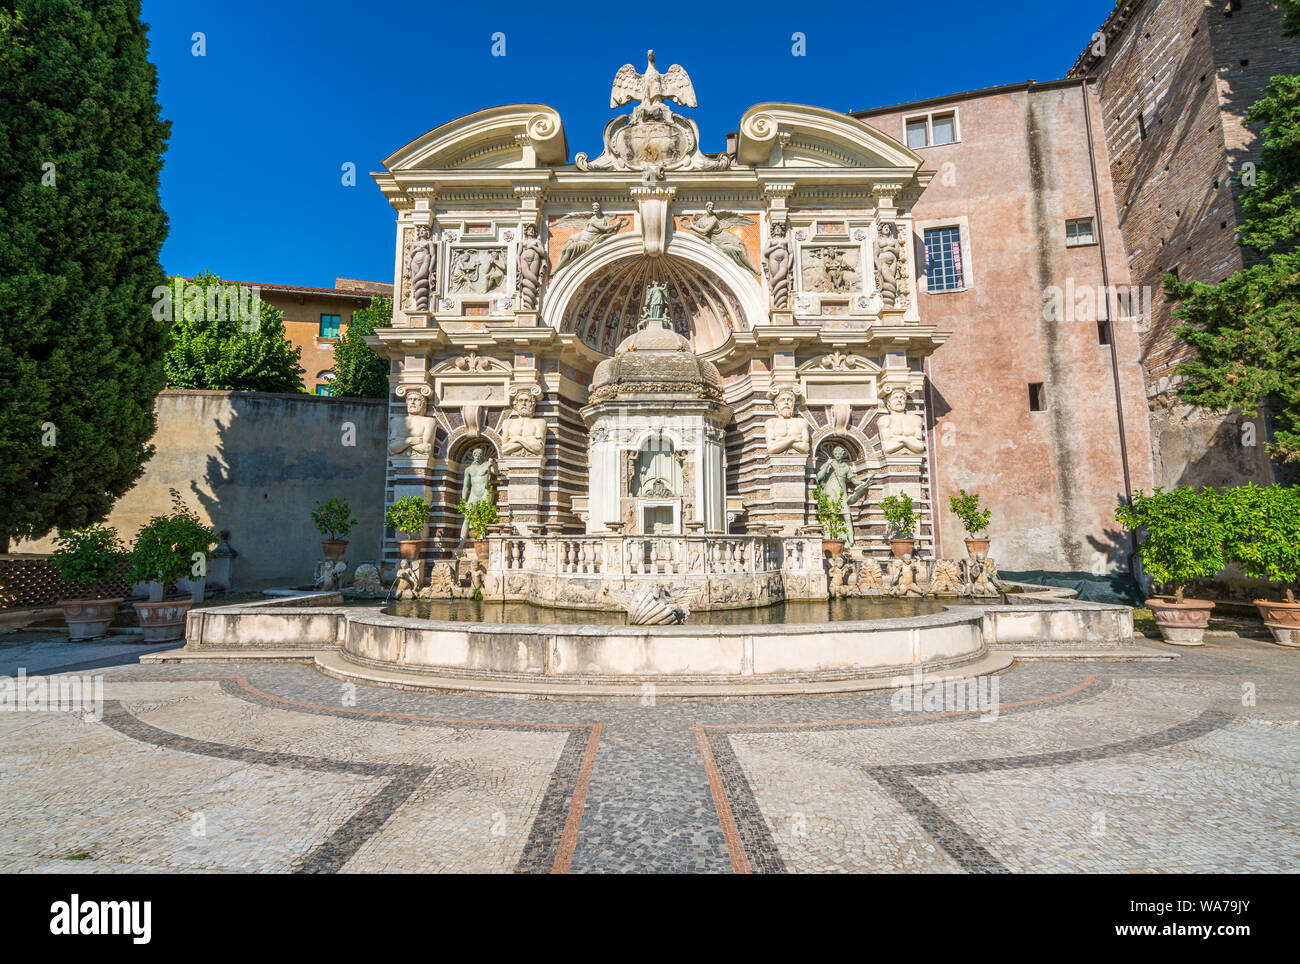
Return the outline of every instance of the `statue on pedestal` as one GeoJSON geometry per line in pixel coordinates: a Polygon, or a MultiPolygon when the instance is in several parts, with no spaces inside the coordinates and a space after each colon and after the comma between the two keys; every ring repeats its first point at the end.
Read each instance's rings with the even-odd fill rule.
{"type": "Polygon", "coordinates": [[[777,415],[767,419],[765,423],[766,442],[767,450],[770,455],[807,455],[810,450],[810,431],[808,421],[795,415],[797,396],[792,387],[783,387],[775,390],[774,403],[777,415]]]}
{"type": "Polygon", "coordinates": [[[413,388],[405,393],[407,415],[393,419],[390,430],[388,451],[392,456],[427,457],[431,455],[436,434],[436,419],[425,414],[427,407],[427,398],[418,390],[413,388]]]}
{"type": "Polygon", "coordinates": [[[908,394],[903,388],[897,388],[890,392],[887,401],[888,411],[876,421],[884,455],[923,455],[926,449],[924,422],[920,415],[906,411],[908,394]]]}
{"type": "MultiPolygon", "coordinates": [[[[486,450],[481,446],[474,449],[471,458],[471,463],[465,468],[461,497],[466,507],[481,501],[490,501],[493,497],[491,482],[496,472],[496,462],[486,455],[486,450]]],[[[463,547],[469,533],[469,518],[467,514],[462,523],[457,551],[463,547]]]]}
{"type": "Polygon", "coordinates": [[[865,497],[870,486],[876,480],[873,475],[862,481],[858,480],[848,462],[845,447],[836,445],[830,456],[817,473],[816,481],[832,504],[838,502],[847,528],[846,545],[851,548],[855,545],[851,507],[865,497]]]}

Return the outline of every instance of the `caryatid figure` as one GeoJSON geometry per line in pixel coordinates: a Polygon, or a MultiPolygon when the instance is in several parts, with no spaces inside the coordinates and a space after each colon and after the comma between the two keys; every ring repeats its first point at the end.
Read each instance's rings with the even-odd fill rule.
{"type": "Polygon", "coordinates": [[[875,246],[874,255],[878,286],[884,308],[892,308],[896,306],[899,293],[901,270],[900,252],[897,234],[897,225],[893,222],[885,221],[880,224],[875,246]]]}
{"type": "Polygon", "coordinates": [[[504,457],[534,457],[544,455],[546,431],[546,420],[535,416],[536,401],[532,392],[524,390],[517,393],[513,401],[513,414],[507,417],[501,428],[502,445],[500,454],[504,457]]]}
{"type": "Polygon", "coordinates": [[[816,481],[831,503],[839,503],[846,526],[846,545],[851,548],[854,544],[853,518],[851,508],[865,497],[870,486],[876,480],[873,475],[862,481],[858,480],[848,462],[845,447],[836,445],[830,456],[817,473],[816,481]]]}
{"type": "Polygon", "coordinates": [[[521,309],[525,311],[534,311],[538,309],[540,288],[550,268],[549,256],[545,245],[539,240],[537,224],[528,223],[524,227],[524,236],[519,247],[516,285],[521,301],[521,309]]]}
{"type": "Polygon", "coordinates": [[[771,230],[767,244],[763,250],[763,254],[773,310],[788,310],[790,303],[790,272],[792,259],[789,240],[786,236],[786,225],[784,221],[774,221],[771,225],[771,230]]]}
{"type": "MultiPolygon", "coordinates": [[[[496,462],[488,457],[484,448],[480,446],[473,450],[470,464],[465,468],[461,497],[467,507],[479,502],[491,500],[493,496],[491,485],[492,478],[496,473],[496,462]]],[[[467,514],[462,523],[457,549],[462,548],[469,533],[469,518],[467,514]]]]}
{"type": "Polygon", "coordinates": [[[432,454],[436,432],[436,418],[426,415],[427,399],[417,388],[405,392],[407,415],[393,419],[390,430],[388,449],[391,456],[402,456],[427,457],[432,454]]]}
{"type": "Polygon", "coordinates": [[[922,455],[926,448],[924,422],[920,415],[906,411],[908,394],[904,389],[896,388],[890,392],[887,401],[888,411],[878,419],[877,425],[884,454],[922,455]]]}
{"type": "Polygon", "coordinates": [[[409,255],[408,269],[412,307],[414,311],[427,311],[429,307],[430,294],[435,281],[435,249],[431,241],[431,228],[427,225],[417,225],[416,230],[416,238],[409,255]]]}
{"type": "Polygon", "coordinates": [[[777,414],[766,420],[765,426],[767,451],[771,455],[807,455],[810,450],[810,431],[808,421],[795,415],[797,397],[792,387],[781,387],[774,392],[774,403],[777,414]]]}

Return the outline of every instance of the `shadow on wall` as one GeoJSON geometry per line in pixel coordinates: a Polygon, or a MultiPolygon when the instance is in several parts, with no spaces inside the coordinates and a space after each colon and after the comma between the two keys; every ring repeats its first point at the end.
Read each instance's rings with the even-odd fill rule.
{"type": "Polygon", "coordinates": [[[383,530],[386,406],[384,400],[346,399],[316,396],[237,392],[171,391],[159,397],[159,429],[154,441],[157,452],[140,484],[155,490],[174,484],[217,530],[229,532],[229,544],[238,554],[234,569],[235,588],[245,590],[275,585],[310,585],[321,554],[321,538],[310,518],[312,505],[336,497],[347,500],[357,521],[349,537],[347,557],[350,574],[361,564],[379,560],[383,530]]]}

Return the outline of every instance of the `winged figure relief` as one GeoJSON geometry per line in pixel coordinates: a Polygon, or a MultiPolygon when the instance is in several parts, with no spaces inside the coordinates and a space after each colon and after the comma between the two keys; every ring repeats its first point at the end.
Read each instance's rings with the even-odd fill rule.
{"type": "Polygon", "coordinates": [[[726,229],[756,224],[755,220],[747,216],[727,211],[715,211],[714,202],[706,202],[705,212],[693,217],[687,216],[682,219],[683,225],[698,237],[716,246],[740,266],[757,275],[758,270],[751,262],[743,241],[726,229]]]}
{"type": "Polygon", "coordinates": [[[632,124],[653,116],[667,123],[671,114],[664,101],[670,99],[692,109],[698,105],[689,75],[680,65],[672,64],[665,74],[656,69],[654,50],[647,50],[648,66],[644,73],[638,72],[632,64],[626,64],[617,71],[612,87],[610,107],[614,108],[636,100],[640,102],[633,112],[632,124]]]}
{"type": "Polygon", "coordinates": [[[629,219],[624,216],[611,218],[603,214],[599,203],[593,203],[591,213],[571,213],[557,220],[552,226],[556,229],[568,227],[582,227],[570,236],[563,246],[556,271],[560,270],[599,243],[616,234],[627,224],[629,219]]]}

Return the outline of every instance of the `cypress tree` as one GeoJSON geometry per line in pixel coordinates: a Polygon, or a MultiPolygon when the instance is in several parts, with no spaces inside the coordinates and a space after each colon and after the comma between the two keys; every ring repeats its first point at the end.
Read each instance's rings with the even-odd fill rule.
{"type": "Polygon", "coordinates": [[[154,317],[154,290],[166,281],[158,259],[168,224],[159,200],[159,179],[169,126],[160,118],[155,68],[147,59],[147,28],[140,20],[139,0],[0,0],[0,552],[8,548],[10,538],[38,539],[54,528],[69,528],[104,519],[116,500],[136,482],[152,450],[155,396],[163,386],[162,360],[167,343],[168,322],[154,317]]]}

